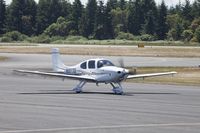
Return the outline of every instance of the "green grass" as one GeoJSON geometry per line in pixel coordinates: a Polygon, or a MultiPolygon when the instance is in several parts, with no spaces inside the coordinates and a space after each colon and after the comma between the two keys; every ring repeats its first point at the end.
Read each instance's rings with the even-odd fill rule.
{"type": "Polygon", "coordinates": [[[159,41],[143,41],[125,40],[116,39],[104,40],[88,40],[88,39],[81,36],[76,36],[60,37],[54,36],[56,37],[50,37],[42,35],[41,36],[29,37],[27,38],[23,41],[14,41],[6,43],[0,43],[0,47],[2,45],[7,46],[5,45],[18,46],[20,43],[20,46],[35,45],[38,43],[42,43],[59,44],[77,44],[94,45],[131,45],[136,46],[140,44],[144,44],[146,46],[200,46],[200,43],[189,42],[175,41],[165,41],[167,40],[159,41]]]}
{"type": "Polygon", "coordinates": [[[38,44],[31,43],[25,42],[13,42],[11,43],[0,43],[0,46],[38,46],[38,44]]]}
{"type": "MultiPolygon", "coordinates": [[[[147,46],[200,46],[200,43],[189,42],[177,41],[169,41],[165,40],[157,41],[141,41],[141,39],[135,38],[134,37],[129,40],[128,38],[121,39],[123,38],[123,34],[122,37],[122,38],[106,40],[96,40],[88,39],[82,36],[63,36],[65,37],[57,36],[53,36],[51,37],[47,35],[43,34],[36,36],[29,37],[22,34],[18,32],[14,31],[15,32],[9,32],[4,35],[5,36],[0,37],[0,42],[15,43],[15,42],[20,43],[21,43],[22,46],[25,42],[25,44],[34,43],[39,43],[62,44],[78,44],[97,45],[134,45],[143,44],[147,46]],[[17,35],[17,39],[15,38],[17,35]]],[[[142,36],[138,37],[141,38],[142,36]]]]}
{"type": "Polygon", "coordinates": [[[53,42],[50,43],[55,44],[78,44],[95,45],[131,45],[136,46],[140,44],[144,44],[146,46],[200,46],[200,43],[183,42],[179,41],[138,41],[122,40],[72,40],[74,41],[68,40],[57,40],[53,42]]]}

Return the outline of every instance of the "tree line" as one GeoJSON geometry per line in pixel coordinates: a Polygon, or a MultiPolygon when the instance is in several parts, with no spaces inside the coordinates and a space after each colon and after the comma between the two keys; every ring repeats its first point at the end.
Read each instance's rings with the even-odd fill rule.
{"type": "Polygon", "coordinates": [[[41,0],[37,3],[33,0],[12,0],[11,4],[7,6],[6,5],[4,0],[0,0],[0,36],[9,32],[16,31],[28,36],[37,36],[43,34],[50,36],[48,37],[57,36],[64,37],[70,35],[74,35],[83,36],[90,39],[114,39],[114,38],[135,40],[139,38],[150,40],[179,40],[200,42],[200,0],[196,0],[192,3],[188,0],[183,4],[180,3],[172,7],[167,7],[164,1],[159,5],[156,4],[154,0],[109,0],[105,3],[101,0],[88,0],[86,6],[83,5],[80,0],[76,0],[72,3],[66,0],[41,0]]]}

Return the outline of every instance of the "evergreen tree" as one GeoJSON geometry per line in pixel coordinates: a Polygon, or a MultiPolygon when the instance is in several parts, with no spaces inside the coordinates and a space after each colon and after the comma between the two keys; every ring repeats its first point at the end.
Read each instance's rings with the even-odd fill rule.
{"type": "Polygon", "coordinates": [[[126,8],[126,1],[124,0],[120,0],[119,2],[119,6],[121,10],[127,9],[126,8]]]}
{"type": "Polygon", "coordinates": [[[167,18],[167,8],[164,2],[164,0],[163,0],[159,8],[158,23],[157,33],[158,39],[163,40],[166,38],[166,33],[168,32],[168,28],[166,20],[167,18]]]}
{"type": "Polygon", "coordinates": [[[129,5],[128,20],[128,31],[133,34],[135,35],[139,35],[140,34],[141,26],[142,22],[143,24],[143,18],[141,14],[141,2],[140,0],[136,0],[134,3],[131,1],[129,1],[129,5]]]}
{"type": "Polygon", "coordinates": [[[32,35],[34,32],[35,21],[36,9],[36,4],[34,0],[13,0],[10,6],[8,7],[7,24],[8,27],[7,28],[8,31],[12,31],[15,30],[27,35],[32,35]]]}
{"type": "Polygon", "coordinates": [[[87,37],[92,36],[93,36],[95,28],[96,13],[97,11],[97,4],[96,0],[89,0],[86,7],[86,18],[87,22],[86,27],[86,32],[85,32],[87,37]]]}
{"type": "Polygon", "coordinates": [[[180,0],[179,2],[175,7],[175,13],[173,14],[176,14],[181,15],[182,11],[182,7],[181,2],[180,0]]]}
{"type": "Polygon", "coordinates": [[[119,32],[126,32],[127,28],[127,15],[126,11],[119,8],[115,8],[117,9],[113,9],[111,12],[112,18],[112,24],[114,28],[115,36],[117,36],[119,32]]]}
{"type": "Polygon", "coordinates": [[[3,34],[4,33],[4,29],[6,16],[6,8],[5,1],[4,0],[0,0],[0,34],[3,34]]]}
{"type": "Polygon", "coordinates": [[[156,5],[154,0],[141,0],[141,14],[143,18],[142,19],[143,24],[145,24],[146,20],[149,16],[150,12],[149,14],[150,11],[152,15],[152,17],[156,17],[157,11],[156,5]]]}
{"type": "Polygon", "coordinates": [[[8,31],[12,31],[16,30],[17,31],[22,32],[22,21],[23,11],[25,7],[25,0],[13,0],[8,8],[7,23],[7,27],[8,25],[7,29],[8,31]]]}
{"type": "Polygon", "coordinates": [[[111,0],[109,0],[106,5],[105,12],[105,24],[104,22],[105,30],[105,39],[110,39],[114,38],[114,28],[112,24],[112,17],[111,12],[113,4],[112,4],[111,0]]]}
{"type": "Polygon", "coordinates": [[[75,29],[74,30],[79,34],[80,33],[79,30],[79,26],[82,15],[83,6],[82,5],[80,0],[76,0],[73,2],[72,9],[72,20],[74,21],[75,25],[75,29]]]}
{"type": "Polygon", "coordinates": [[[176,33],[177,35],[175,40],[179,40],[182,39],[181,36],[184,30],[183,26],[180,24],[176,24],[175,31],[176,29],[176,33]]]}
{"type": "Polygon", "coordinates": [[[71,34],[76,35],[82,35],[86,37],[92,37],[98,39],[112,39],[120,32],[129,32],[134,35],[138,35],[151,34],[145,36],[157,36],[161,40],[166,39],[166,34],[168,31],[168,37],[174,40],[178,40],[186,38],[189,41],[194,34],[194,39],[197,33],[196,30],[199,26],[200,10],[200,0],[195,0],[192,4],[189,0],[185,0],[185,5],[180,3],[168,10],[163,0],[160,6],[156,6],[155,0],[129,0],[128,4],[125,0],[108,0],[104,6],[103,0],[99,0],[97,5],[97,0],[89,0],[85,8],[82,4],[80,0],[75,0],[71,5],[68,0],[40,0],[37,5],[34,0],[13,0],[7,8],[5,4],[5,0],[0,0],[0,34],[2,34],[6,31],[18,31],[29,36],[37,34],[45,33],[50,36],[58,35],[62,36],[66,36],[71,34]]]}
{"type": "Polygon", "coordinates": [[[152,13],[153,17],[156,17],[157,13],[157,9],[156,4],[154,0],[141,0],[141,7],[142,11],[141,14],[143,17],[143,22],[145,22],[146,15],[147,17],[149,13],[147,12],[151,11],[153,14],[152,13]]]}
{"type": "Polygon", "coordinates": [[[193,19],[192,14],[191,16],[192,10],[192,6],[191,8],[190,1],[189,0],[185,0],[185,5],[183,7],[182,11],[182,15],[185,20],[192,21],[193,19]]]}
{"type": "Polygon", "coordinates": [[[149,34],[154,35],[154,34],[156,30],[155,28],[156,28],[154,20],[153,13],[152,11],[149,11],[145,19],[145,24],[143,26],[143,32],[142,30],[143,34],[149,34]]]}
{"type": "Polygon", "coordinates": [[[39,0],[37,11],[36,22],[37,22],[36,24],[37,30],[37,34],[41,34],[50,24],[49,23],[50,16],[49,15],[49,10],[50,4],[49,0],[39,0]]]}
{"type": "Polygon", "coordinates": [[[98,1],[97,11],[97,15],[95,25],[95,38],[97,39],[101,39],[99,40],[104,39],[105,35],[105,24],[104,26],[105,20],[105,9],[104,4],[102,0],[98,1]]]}
{"type": "Polygon", "coordinates": [[[70,16],[72,13],[72,7],[71,3],[67,0],[61,0],[61,16],[67,18],[68,19],[72,16],[70,16]]]}
{"type": "Polygon", "coordinates": [[[167,18],[167,22],[170,28],[169,32],[168,33],[168,39],[173,40],[177,40],[181,39],[182,32],[185,30],[183,24],[183,19],[180,15],[176,14],[172,14],[174,15],[168,15],[167,18]]]}
{"type": "Polygon", "coordinates": [[[30,36],[31,35],[35,33],[36,31],[35,27],[36,21],[36,16],[37,6],[34,0],[25,0],[25,5],[24,12],[22,18],[22,33],[23,33],[30,36]]]}
{"type": "Polygon", "coordinates": [[[50,21],[48,23],[50,24],[55,23],[60,16],[62,16],[62,8],[61,3],[62,5],[61,0],[49,0],[51,1],[47,1],[50,3],[49,8],[49,12],[48,13],[49,17],[48,21],[50,21]]]}
{"type": "Polygon", "coordinates": [[[79,29],[80,34],[85,37],[87,37],[87,30],[86,26],[87,24],[87,20],[85,8],[83,8],[82,12],[82,16],[80,20],[79,29]]]}
{"type": "Polygon", "coordinates": [[[198,42],[200,42],[200,26],[196,29],[195,33],[195,37],[196,37],[198,42]]]}
{"type": "Polygon", "coordinates": [[[143,25],[143,31],[142,29],[143,34],[152,34],[152,35],[156,32],[157,20],[157,8],[154,0],[142,0],[142,7],[141,5],[142,10],[141,14],[143,18],[141,20],[143,21],[141,21],[143,25]]]}
{"type": "Polygon", "coordinates": [[[63,12],[65,11],[68,12],[68,9],[65,8],[68,8],[68,3],[66,1],[62,0],[39,0],[37,11],[37,25],[36,23],[37,29],[37,34],[41,34],[47,27],[53,23],[55,23],[60,16],[67,17],[64,15],[68,15],[67,14],[63,12]]]}
{"type": "Polygon", "coordinates": [[[116,0],[109,0],[107,3],[107,5],[108,3],[111,9],[112,11],[112,9],[116,9],[118,6],[118,1],[116,0]]]}
{"type": "Polygon", "coordinates": [[[195,0],[192,6],[192,10],[191,13],[192,11],[192,15],[195,19],[196,18],[200,17],[200,0],[195,0]]]}

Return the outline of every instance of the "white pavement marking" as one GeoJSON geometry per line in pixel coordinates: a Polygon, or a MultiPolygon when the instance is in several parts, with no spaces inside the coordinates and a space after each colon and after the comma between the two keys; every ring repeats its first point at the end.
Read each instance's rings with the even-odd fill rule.
{"type": "Polygon", "coordinates": [[[1,133],[17,133],[38,132],[46,132],[55,131],[53,132],[58,131],[65,131],[76,130],[80,130],[97,129],[104,129],[121,128],[131,128],[148,127],[161,127],[178,126],[200,126],[200,123],[168,123],[166,124],[147,124],[125,125],[121,125],[105,126],[101,126],[85,127],[80,127],[64,128],[58,128],[44,129],[40,129],[24,130],[15,130],[5,131],[1,131],[1,133]]]}

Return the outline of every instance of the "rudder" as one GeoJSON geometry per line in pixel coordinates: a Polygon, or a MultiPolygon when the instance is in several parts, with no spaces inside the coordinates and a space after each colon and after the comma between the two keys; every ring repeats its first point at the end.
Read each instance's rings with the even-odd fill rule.
{"type": "Polygon", "coordinates": [[[58,72],[64,72],[65,71],[66,67],[62,61],[60,57],[59,48],[52,48],[52,61],[53,71],[58,72]]]}

